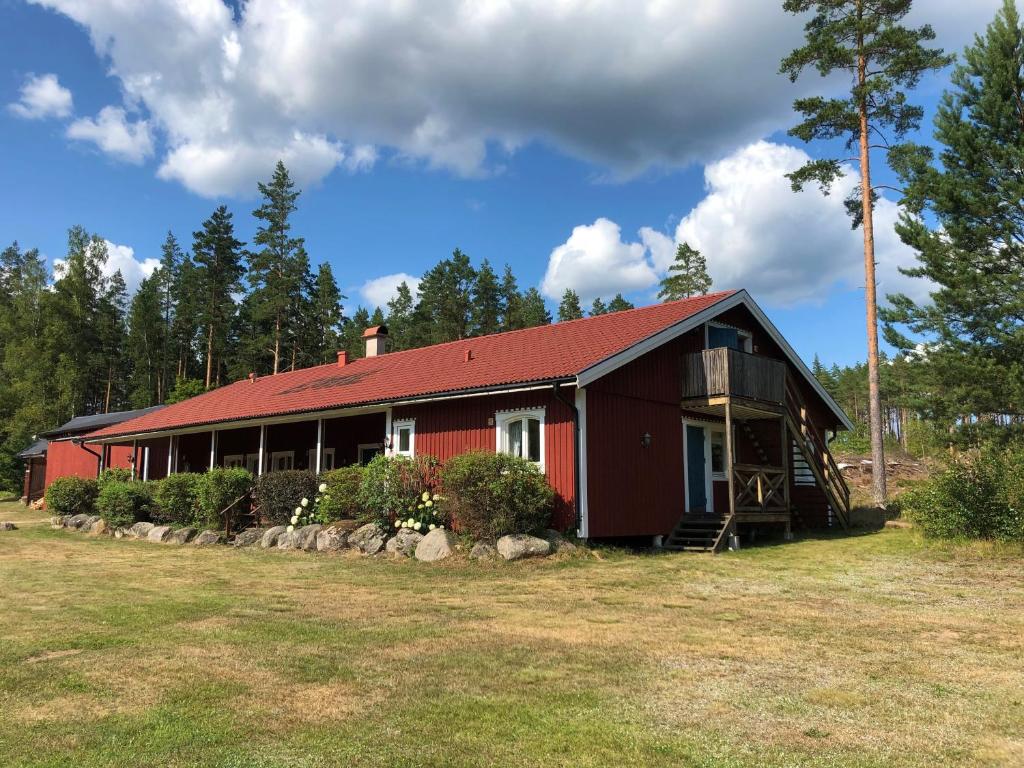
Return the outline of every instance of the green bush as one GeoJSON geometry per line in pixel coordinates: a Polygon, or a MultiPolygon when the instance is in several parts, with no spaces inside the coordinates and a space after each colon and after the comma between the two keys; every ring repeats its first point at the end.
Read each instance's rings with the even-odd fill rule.
{"type": "Polygon", "coordinates": [[[365,469],[359,464],[323,472],[320,477],[321,485],[326,487],[320,494],[319,510],[327,520],[361,519],[366,517],[366,511],[362,501],[361,488],[365,469]]]}
{"type": "Polygon", "coordinates": [[[153,490],[154,504],[150,515],[156,521],[178,526],[189,526],[199,513],[198,498],[202,475],[190,473],[172,474],[161,480],[150,483],[153,490]]]}
{"type": "Polygon", "coordinates": [[[535,465],[518,457],[484,452],[472,452],[451,458],[445,465],[442,475],[443,494],[457,528],[477,538],[493,539],[512,533],[539,533],[549,524],[554,505],[555,493],[544,476],[535,465]]]}
{"type": "Polygon", "coordinates": [[[131,482],[133,478],[131,469],[123,468],[108,468],[99,473],[97,480],[98,491],[102,492],[103,488],[109,483],[114,482],[131,482]]]}
{"type": "Polygon", "coordinates": [[[361,522],[372,522],[387,527],[396,519],[407,517],[410,511],[414,511],[422,493],[435,491],[439,484],[440,465],[437,459],[428,455],[422,455],[412,458],[401,456],[390,457],[379,455],[373,458],[364,469],[360,492],[364,512],[359,518],[361,522]]]}
{"type": "Polygon", "coordinates": [[[151,488],[144,482],[108,480],[99,493],[96,502],[97,513],[104,519],[111,528],[128,527],[141,520],[147,520],[153,501],[151,488]]]}
{"type": "Polygon", "coordinates": [[[256,502],[259,516],[274,525],[287,525],[295,508],[303,497],[311,499],[316,497],[317,479],[313,472],[306,470],[290,470],[266,473],[256,481],[256,502]]]}
{"type": "Polygon", "coordinates": [[[253,485],[253,479],[250,472],[242,468],[215,468],[198,476],[197,514],[193,521],[194,525],[205,528],[226,528],[231,521],[248,514],[249,510],[248,498],[244,499],[229,510],[227,508],[240,497],[247,497],[253,485]]]}
{"type": "Polygon", "coordinates": [[[71,476],[56,478],[46,490],[45,499],[47,508],[56,515],[93,514],[95,509],[95,503],[98,493],[97,480],[71,476]]]}
{"type": "Polygon", "coordinates": [[[973,538],[1024,541],[1024,480],[1020,477],[1024,471],[1024,446],[1004,449],[986,448],[975,454],[958,458],[949,468],[897,497],[897,507],[930,538],[973,538]]]}

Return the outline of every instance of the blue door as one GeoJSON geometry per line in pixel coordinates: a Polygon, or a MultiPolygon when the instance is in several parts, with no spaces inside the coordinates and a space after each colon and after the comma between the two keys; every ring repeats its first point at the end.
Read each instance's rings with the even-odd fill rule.
{"type": "Polygon", "coordinates": [[[705,433],[704,428],[690,425],[686,425],[686,480],[689,508],[689,512],[706,512],[708,508],[706,474],[705,433]]]}

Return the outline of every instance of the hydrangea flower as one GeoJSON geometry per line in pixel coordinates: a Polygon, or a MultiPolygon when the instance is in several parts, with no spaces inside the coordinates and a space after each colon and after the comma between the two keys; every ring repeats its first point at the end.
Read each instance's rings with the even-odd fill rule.
{"type": "Polygon", "coordinates": [[[433,500],[429,500],[425,502],[423,506],[429,508],[433,506],[433,500]]]}
{"type": "Polygon", "coordinates": [[[298,515],[302,513],[302,507],[300,506],[298,507],[296,507],[294,511],[295,515],[298,515]]]}
{"type": "Polygon", "coordinates": [[[293,525],[298,523],[298,515],[293,515],[290,520],[290,523],[293,525]]]}
{"type": "Polygon", "coordinates": [[[300,503],[303,508],[308,507],[309,503],[309,502],[308,498],[303,498],[300,503]]]}
{"type": "Polygon", "coordinates": [[[325,483],[321,483],[318,488],[318,492],[322,493],[326,492],[327,488],[327,484],[325,483]]]}
{"type": "Polygon", "coordinates": [[[396,528],[401,528],[402,524],[402,521],[398,520],[396,520],[394,526],[396,528]]]}
{"type": "Polygon", "coordinates": [[[411,517],[407,521],[410,526],[414,524],[415,523],[415,519],[411,517]]]}
{"type": "Polygon", "coordinates": [[[437,526],[435,524],[431,523],[428,527],[429,530],[431,531],[435,530],[437,526]]]}
{"type": "Polygon", "coordinates": [[[294,531],[294,525],[289,525],[286,530],[287,530],[288,533],[290,533],[294,531]]]}
{"type": "Polygon", "coordinates": [[[421,529],[422,525],[420,522],[416,522],[413,526],[414,530],[418,531],[421,529]]]}
{"type": "Polygon", "coordinates": [[[425,502],[430,500],[430,494],[428,491],[424,491],[421,498],[425,502]]]}

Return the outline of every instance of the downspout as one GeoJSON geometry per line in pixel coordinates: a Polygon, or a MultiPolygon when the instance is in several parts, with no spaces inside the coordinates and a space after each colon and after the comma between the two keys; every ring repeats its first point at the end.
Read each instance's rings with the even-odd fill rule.
{"type": "Polygon", "coordinates": [[[574,477],[574,505],[576,521],[576,531],[580,530],[582,522],[580,471],[581,452],[580,443],[581,439],[580,416],[579,411],[574,402],[563,397],[560,392],[559,384],[554,384],[552,389],[555,399],[567,406],[572,411],[573,421],[574,477]]]}
{"type": "Polygon", "coordinates": [[[80,439],[73,439],[72,443],[78,446],[88,453],[89,453],[96,457],[97,461],[97,465],[96,476],[99,477],[100,473],[100,469],[103,459],[102,455],[93,450],[87,446],[84,440],[80,439]]]}

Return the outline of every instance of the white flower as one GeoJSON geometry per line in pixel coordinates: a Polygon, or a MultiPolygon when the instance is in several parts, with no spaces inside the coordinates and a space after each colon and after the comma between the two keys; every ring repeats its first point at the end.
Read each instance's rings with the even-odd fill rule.
{"type": "Polygon", "coordinates": [[[402,525],[402,521],[396,520],[394,526],[396,528],[400,528],[402,525]]]}
{"type": "Polygon", "coordinates": [[[444,530],[445,528],[446,527],[442,524],[437,527],[441,530],[444,530]]]}
{"type": "Polygon", "coordinates": [[[435,524],[431,523],[428,527],[431,531],[435,530],[437,526],[435,524]]]}
{"type": "Polygon", "coordinates": [[[324,493],[327,489],[327,484],[325,483],[321,483],[318,488],[319,493],[324,493]]]}
{"type": "Polygon", "coordinates": [[[309,503],[309,502],[308,498],[303,498],[300,503],[303,508],[308,507],[309,503]]]}
{"type": "Polygon", "coordinates": [[[415,522],[414,518],[412,518],[410,517],[407,522],[410,526],[414,524],[415,522]]]}
{"type": "Polygon", "coordinates": [[[433,501],[429,500],[423,503],[425,504],[422,506],[429,508],[433,506],[433,501]]]}
{"type": "Polygon", "coordinates": [[[294,515],[289,522],[293,525],[298,523],[298,515],[294,515]]]}
{"type": "Polygon", "coordinates": [[[413,527],[415,531],[419,531],[421,529],[422,525],[420,522],[416,522],[413,527]]]}
{"type": "Polygon", "coordinates": [[[296,507],[294,511],[295,514],[298,515],[302,513],[302,507],[300,506],[301,507],[296,507]]]}
{"type": "Polygon", "coordinates": [[[289,525],[286,530],[287,530],[288,533],[290,533],[294,531],[294,525],[289,525]]]}
{"type": "Polygon", "coordinates": [[[424,491],[422,495],[422,500],[427,502],[430,498],[430,493],[426,491],[424,491]]]}
{"type": "Polygon", "coordinates": [[[322,497],[318,496],[314,498],[314,503],[320,503],[320,498],[322,497]]]}

